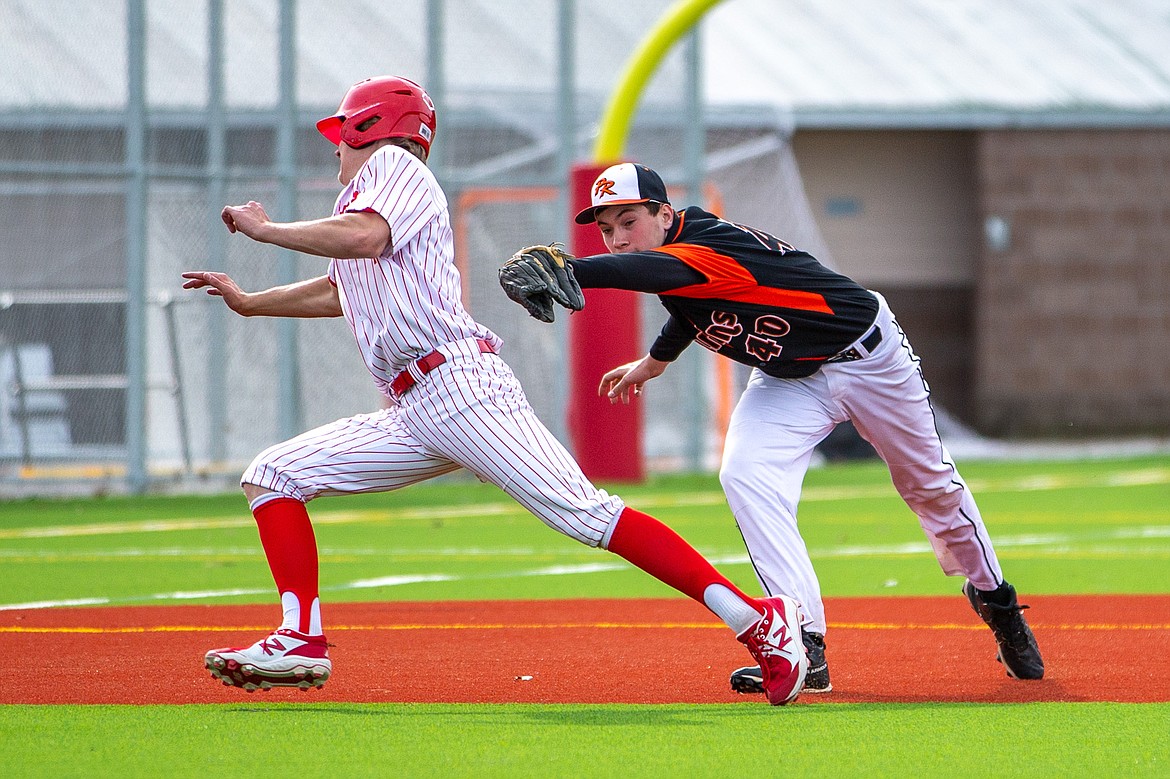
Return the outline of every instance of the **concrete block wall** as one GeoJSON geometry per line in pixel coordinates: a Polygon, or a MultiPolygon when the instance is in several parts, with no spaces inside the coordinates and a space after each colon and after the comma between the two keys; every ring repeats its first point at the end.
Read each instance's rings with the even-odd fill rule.
{"type": "Polygon", "coordinates": [[[979,205],[985,232],[977,263],[974,360],[976,424],[985,433],[1002,436],[1161,433],[1170,431],[1170,129],[1141,130],[1009,130],[980,132],[977,147],[979,205]]]}

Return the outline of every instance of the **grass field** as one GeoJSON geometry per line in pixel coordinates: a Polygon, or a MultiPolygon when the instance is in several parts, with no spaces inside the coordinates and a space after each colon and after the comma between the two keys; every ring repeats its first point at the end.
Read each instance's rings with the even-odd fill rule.
{"type": "MultiPolygon", "coordinates": [[[[345,775],[451,776],[582,775],[727,775],[744,770],[799,771],[849,775],[1087,775],[1164,776],[1170,774],[1170,704],[847,704],[771,708],[763,705],[565,706],[530,705],[284,704],[249,696],[234,706],[0,706],[0,742],[7,775],[228,775],[283,766],[279,759],[294,754],[297,766],[345,775]]],[[[389,495],[320,500],[311,505],[321,550],[323,597],[327,602],[669,597],[675,593],[605,553],[584,548],[542,527],[493,487],[454,478],[389,495]]],[[[271,579],[243,498],[234,496],[0,502],[0,610],[62,606],[273,602],[271,579]]],[[[1009,579],[1026,595],[1170,593],[1170,457],[1149,457],[1079,462],[971,463],[965,467],[1009,579]]],[[[802,528],[827,596],[956,596],[960,582],[942,575],[914,518],[893,492],[883,467],[864,463],[811,471],[801,507],[802,528]]],[[[669,523],[745,589],[758,589],[715,477],[668,477],[614,491],[669,523]]],[[[1105,660],[1121,647],[1091,647],[1105,660]]]]}

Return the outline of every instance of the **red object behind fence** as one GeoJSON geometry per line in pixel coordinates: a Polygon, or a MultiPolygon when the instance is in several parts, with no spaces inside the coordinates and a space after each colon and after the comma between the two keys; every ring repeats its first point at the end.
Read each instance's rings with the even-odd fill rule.
{"type": "MultiPolygon", "coordinates": [[[[638,299],[637,293],[621,290],[585,289],[586,308],[572,315],[569,322],[569,340],[571,363],[567,424],[575,455],[585,474],[592,480],[640,481],[645,477],[642,444],[642,409],[640,400],[624,405],[598,396],[597,391],[602,375],[610,369],[643,356],[638,299]]],[[[604,253],[606,249],[596,225],[576,225],[571,217],[590,204],[589,191],[595,179],[608,165],[586,163],[574,166],[570,181],[571,192],[569,222],[572,228],[571,250],[576,256],[604,253]]]]}

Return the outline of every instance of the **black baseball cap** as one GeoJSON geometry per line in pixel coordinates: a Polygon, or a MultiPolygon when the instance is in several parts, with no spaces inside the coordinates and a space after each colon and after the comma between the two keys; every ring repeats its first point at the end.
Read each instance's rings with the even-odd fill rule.
{"type": "Polygon", "coordinates": [[[609,167],[598,176],[591,189],[591,205],[578,213],[574,219],[577,224],[586,225],[596,221],[596,210],[604,207],[648,202],[669,203],[665,186],[659,175],[653,170],[646,166],[634,163],[621,163],[609,167]]]}

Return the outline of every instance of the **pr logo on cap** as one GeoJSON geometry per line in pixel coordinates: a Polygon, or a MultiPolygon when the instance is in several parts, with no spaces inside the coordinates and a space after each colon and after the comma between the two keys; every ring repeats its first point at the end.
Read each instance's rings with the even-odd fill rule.
{"type": "Polygon", "coordinates": [[[595,183],[592,198],[595,202],[604,196],[616,197],[616,193],[613,188],[617,184],[612,180],[608,179],[602,176],[595,183]]]}

